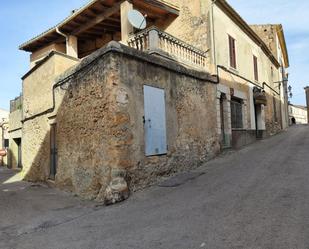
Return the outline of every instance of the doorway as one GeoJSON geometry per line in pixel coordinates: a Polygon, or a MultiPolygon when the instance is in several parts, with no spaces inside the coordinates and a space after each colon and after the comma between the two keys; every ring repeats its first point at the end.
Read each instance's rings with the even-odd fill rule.
{"type": "Polygon", "coordinates": [[[57,125],[55,124],[51,124],[50,135],[50,177],[48,177],[52,180],[55,180],[55,176],[57,172],[57,143],[56,139],[57,125]]]}
{"type": "Polygon", "coordinates": [[[145,143],[145,155],[147,156],[162,155],[167,153],[166,123],[165,100],[165,90],[157,88],[144,85],[144,121],[145,143]]]}
{"type": "Polygon", "coordinates": [[[226,142],[225,127],[225,121],[224,108],[225,94],[221,94],[220,99],[220,112],[221,128],[221,140],[220,138],[222,145],[222,147],[225,147],[226,146],[226,142]]]}
{"type": "Polygon", "coordinates": [[[16,159],[17,164],[17,168],[21,169],[22,167],[22,143],[21,138],[15,138],[13,139],[15,143],[17,146],[17,161],[16,159]]]}

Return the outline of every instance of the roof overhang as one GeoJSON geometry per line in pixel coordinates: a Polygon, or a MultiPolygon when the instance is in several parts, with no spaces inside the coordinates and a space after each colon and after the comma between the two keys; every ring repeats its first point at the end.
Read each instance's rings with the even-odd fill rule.
{"type": "Polygon", "coordinates": [[[289,59],[286,43],[285,37],[283,29],[283,27],[280,23],[279,25],[276,25],[277,32],[279,41],[281,48],[282,49],[283,57],[285,61],[284,66],[285,64],[285,68],[288,68],[290,66],[289,63],[289,59]]]}
{"type": "Polygon", "coordinates": [[[232,7],[232,6],[227,3],[226,0],[212,0],[214,4],[215,4],[225,13],[246,33],[262,50],[277,68],[279,68],[280,64],[273,54],[267,46],[263,41],[253,30],[246,22],[232,7]]]}
{"type": "MultiPolygon", "coordinates": [[[[68,17],[58,24],[39,35],[21,45],[19,49],[29,52],[33,52],[52,43],[59,43],[65,41],[65,37],[57,32],[57,29],[68,35],[75,35],[81,39],[91,39],[101,37],[103,33],[110,33],[121,32],[120,4],[126,1],[124,0],[93,0],[81,8],[75,11],[68,17]]],[[[179,7],[165,0],[131,0],[135,9],[136,9],[147,15],[147,19],[151,20],[155,20],[160,18],[164,19],[168,16],[172,16],[177,17],[179,14],[179,7]]]]}

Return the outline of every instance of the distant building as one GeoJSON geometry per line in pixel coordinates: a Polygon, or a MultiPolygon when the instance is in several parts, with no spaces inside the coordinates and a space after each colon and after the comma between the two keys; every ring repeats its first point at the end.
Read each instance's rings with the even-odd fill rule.
{"type": "MultiPolygon", "coordinates": [[[[3,149],[7,148],[9,146],[8,129],[8,120],[9,112],[5,110],[0,108],[0,150],[3,149]]],[[[0,166],[3,166],[7,164],[7,160],[6,157],[2,158],[0,156],[0,166]]]]}
{"type": "Polygon", "coordinates": [[[289,119],[290,125],[297,124],[307,124],[308,122],[308,116],[307,108],[306,106],[302,106],[298,105],[289,104],[289,119]]]}
{"type": "Polygon", "coordinates": [[[10,146],[8,150],[8,167],[14,169],[18,168],[22,168],[22,159],[21,155],[22,137],[22,96],[19,96],[14,99],[10,101],[9,127],[8,134],[9,132],[9,142],[10,146]]]}
{"type": "Polygon", "coordinates": [[[307,110],[307,119],[309,124],[309,86],[307,86],[306,88],[305,86],[306,96],[307,110]]]}

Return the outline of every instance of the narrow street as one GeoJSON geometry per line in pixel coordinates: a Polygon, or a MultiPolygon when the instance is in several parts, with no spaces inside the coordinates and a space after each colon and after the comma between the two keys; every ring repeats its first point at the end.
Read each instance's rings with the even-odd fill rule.
{"type": "Polygon", "coordinates": [[[234,152],[227,152],[191,173],[176,176],[158,185],[133,194],[128,200],[117,205],[105,207],[89,201],[83,201],[66,193],[41,185],[21,182],[9,183],[9,179],[15,174],[7,170],[0,169],[0,248],[6,249],[20,248],[69,249],[193,249],[203,248],[212,249],[238,248],[253,249],[309,249],[309,126],[293,126],[287,131],[234,152]]]}

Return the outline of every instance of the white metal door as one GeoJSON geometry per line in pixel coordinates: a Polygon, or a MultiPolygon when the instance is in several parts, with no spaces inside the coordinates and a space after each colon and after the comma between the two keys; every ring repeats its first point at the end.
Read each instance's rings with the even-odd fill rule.
{"type": "Polygon", "coordinates": [[[144,85],[144,111],[145,125],[144,123],[145,129],[145,152],[146,156],[165,154],[167,153],[166,132],[166,124],[165,101],[165,93],[163,89],[148,86],[144,85]]]}

